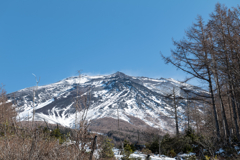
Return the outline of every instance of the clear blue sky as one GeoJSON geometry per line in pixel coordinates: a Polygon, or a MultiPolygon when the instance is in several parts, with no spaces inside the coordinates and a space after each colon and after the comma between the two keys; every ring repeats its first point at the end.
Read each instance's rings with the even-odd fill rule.
{"type": "Polygon", "coordinates": [[[165,65],[160,56],[160,51],[165,55],[170,55],[170,49],[173,48],[172,42],[172,38],[179,40],[184,36],[184,30],[191,26],[197,16],[200,15],[207,21],[209,14],[214,11],[215,4],[218,2],[225,4],[229,7],[237,6],[239,0],[149,0],[42,0],[0,0],[0,83],[4,84],[8,93],[21,89],[35,85],[35,80],[32,74],[33,73],[41,77],[40,85],[49,84],[74,75],[81,69],[84,73],[93,74],[108,74],[120,71],[130,75],[157,78],[162,77],[183,80],[187,75],[169,65],[165,65]]]}

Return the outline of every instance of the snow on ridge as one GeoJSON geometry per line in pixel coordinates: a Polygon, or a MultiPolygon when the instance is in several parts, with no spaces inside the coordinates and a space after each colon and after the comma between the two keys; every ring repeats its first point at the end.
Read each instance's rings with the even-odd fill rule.
{"type": "MultiPolygon", "coordinates": [[[[87,117],[88,120],[107,117],[118,118],[116,109],[119,108],[119,115],[121,119],[129,123],[131,123],[129,116],[132,116],[140,119],[150,126],[156,128],[160,128],[167,131],[171,131],[171,126],[168,125],[169,122],[174,123],[173,120],[166,120],[161,117],[169,117],[171,114],[171,109],[164,99],[164,95],[169,94],[169,88],[174,87],[178,87],[185,86],[189,89],[191,85],[181,83],[173,79],[163,79],[165,78],[158,79],[143,77],[138,77],[128,76],[120,72],[115,74],[99,76],[94,76],[82,75],[80,79],[77,76],[66,78],[58,82],[43,86],[39,86],[39,92],[36,96],[36,109],[47,108],[48,110],[40,113],[36,113],[36,120],[45,120],[51,123],[59,123],[65,126],[73,127],[75,122],[75,109],[73,103],[76,93],[72,91],[76,88],[75,85],[80,83],[81,87],[88,86],[92,86],[92,98],[93,100],[89,109],[87,117]]],[[[18,91],[23,93],[19,99],[21,105],[18,110],[21,120],[31,119],[32,115],[32,91],[29,93],[27,89],[18,91]]],[[[179,112],[184,113],[184,110],[181,106],[179,112]]],[[[77,115],[82,115],[80,111],[77,115]]],[[[32,90],[33,88],[27,88],[32,90]]],[[[181,94],[179,90],[178,94],[181,94]]],[[[85,92],[84,95],[88,95],[85,92]]]]}
{"type": "MultiPolygon", "coordinates": [[[[60,110],[55,107],[50,111],[49,109],[49,113],[51,114],[47,115],[46,115],[42,113],[37,113],[38,120],[43,121],[41,120],[45,120],[49,122],[50,123],[59,123],[64,126],[67,127],[71,127],[71,124],[73,124],[75,119],[75,115],[77,114],[67,114],[66,116],[65,112],[73,105],[73,103],[71,104],[64,109],[60,110]],[[59,113],[60,111],[64,111],[63,112],[60,116],[59,113]],[[55,113],[59,114],[58,115],[57,117],[55,113]]],[[[79,113],[78,114],[79,116],[79,113]]]]}

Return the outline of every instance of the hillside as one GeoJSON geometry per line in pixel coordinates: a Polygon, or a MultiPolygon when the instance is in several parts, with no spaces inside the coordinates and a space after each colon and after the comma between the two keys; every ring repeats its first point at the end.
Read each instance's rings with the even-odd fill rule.
{"type": "MultiPolygon", "coordinates": [[[[35,98],[35,121],[41,121],[45,120],[51,123],[58,123],[66,127],[75,128],[75,119],[82,116],[82,112],[78,111],[76,115],[75,103],[77,95],[86,96],[90,107],[87,113],[87,119],[92,122],[90,129],[106,133],[112,129],[117,130],[117,124],[118,114],[121,121],[119,128],[124,128],[128,127],[135,130],[158,130],[161,132],[173,133],[175,124],[173,118],[173,111],[171,107],[172,101],[166,96],[171,93],[173,87],[175,88],[177,96],[186,98],[186,94],[183,90],[187,90],[192,92],[205,94],[205,92],[197,87],[171,79],[159,78],[161,79],[156,79],[144,77],[137,77],[125,75],[124,73],[118,72],[110,75],[94,76],[81,75],[81,78],[77,77],[70,77],[55,83],[43,86],[39,86],[35,98]]],[[[33,90],[37,87],[33,87],[23,89],[8,95],[9,100],[17,104],[18,119],[22,121],[27,121],[32,119],[33,103],[33,90]]],[[[184,122],[186,119],[185,112],[186,100],[182,100],[178,107],[181,124],[182,124],[181,129],[184,129],[184,122]]]]}

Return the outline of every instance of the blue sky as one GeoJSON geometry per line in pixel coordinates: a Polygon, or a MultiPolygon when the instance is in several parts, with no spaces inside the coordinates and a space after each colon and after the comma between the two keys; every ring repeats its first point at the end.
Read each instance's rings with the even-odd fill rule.
{"type": "MultiPolygon", "coordinates": [[[[109,74],[117,71],[121,71],[127,74],[137,76],[145,76],[155,78],[173,78],[179,80],[183,80],[187,75],[171,66],[165,64],[161,58],[160,51],[165,55],[170,55],[170,49],[173,48],[172,39],[179,40],[184,36],[184,31],[191,26],[197,16],[200,15],[207,21],[209,14],[214,11],[215,4],[219,2],[229,7],[236,7],[239,0],[149,0],[60,0],[12,0],[10,1],[0,0],[0,83],[4,84],[8,93],[21,89],[35,85],[35,79],[32,73],[41,77],[40,85],[44,85],[56,82],[67,77],[76,75],[77,70],[83,70],[84,73],[91,74],[109,74]]],[[[197,80],[191,83],[197,84],[197,80]]]]}

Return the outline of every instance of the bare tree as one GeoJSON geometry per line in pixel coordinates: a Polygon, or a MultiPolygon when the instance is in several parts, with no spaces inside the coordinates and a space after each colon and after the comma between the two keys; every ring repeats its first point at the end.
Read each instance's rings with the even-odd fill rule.
{"type": "Polygon", "coordinates": [[[89,122],[87,119],[87,114],[89,109],[91,105],[91,88],[84,88],[85,93],[80,89],[81,73],[81,71],[78,71],[78,81],[76,93],[76,97],[74,105],[76,110],[75,121],[75,125],[74,138],[76,142],[75,145],[77,153],[76,159],[81,159],[81,157],[83,157],[87,143],[88,142],[89,142],[88,132],[89,122]]]}
{"type": "Polygon", "coordinates": [[[166,63],[170,63],[177,67],[179,69],[180,69],[194,77],[202,80],[207,82],[209,86],[209,90],[211,95],[213,109],[214,111],[215,121],[217,133],[218,138],[220,138],[219,118],[218,119],[217,109],[215,103],[214,91],[212,79],[212,73],[210,67],[211,60],[209,55],[208,47],[206,41],[206,30],[204,26],[202,18],[199,16],[197,19],[197,23],[193,25],[194,26],[187,31],[186,30],[186,34],[189,40],[184,39],[179,42],[174,41],[174,45],[176,46],[176,50],[172,50],[172,58],[170,57],[166,57],[162,56],[166,63]]]}
{"type": "Polygon", "coordinates": [[[175,123],[176,129],[176,135],[179,136],[179,120],[178,113],[179,115],[178,111],[179,103],[182,98],[182,96],[181,98],[178,94],[177,96],[177,89],[174,87],[173,86],[170,90],[172,91],[167,95],[166,94],[166,98],[170,100],[169,104],[170,106],[171,108],[172,106],[175,123]]]}
{"type": "Polygon", "coordinates": [[[35,96],[38,89],[38,84],[40,81],[40,76],[38,81],[37,79],[37,76],[34,74],[32,75],[35,77],[36,83],[36,87],[37,88],[33,89],[33,112],[32,125],[32,130],[34,126],[34,122],[35,110],[35,96]]]}
{"type": "Polygon", "coordinates": [[[1,111],[0,122],[1,124],[8,125],[14,122],[16,118],[16,113],[15,108],[12,103],[7,101],[8,100],[7,97],[6,92],[3,85],[1,86],[0,87],[0,113],[1,111]]]}
{"type": "MultiPolygon", "coordinates": [[[[211,46],[213,46],[215,52],[213,52],[212,57],[214,57],[214,66],[216,71],[215,74],[216,84],[218,79],[218,74],[216,73],[221,73],[220,77],[222,81],[228,85],[228,89],[230,100],[231,98],[231,103],[233,112],[237,138],[240,139],[239,130],[239,125],[237,120],[237,116],[236,109],[238,109],[238,113],[240,111],[238,105],[237,106],[238,100],[236,95],[239,89],[239,80],[237,72],[235,72],[237,68],[239,69],[240,62],[238,58],[239,58],[239,44],[238,46],[239,38],[239,21],[240,23],[239,16],[239,8],[234,8],[231,10],[224,6],[218,3],[216,6],[215,12],[210,15],[211,19],[209,23],[211,30],[213,42],[211,46]],[[216,65],[219,64],[219,66],[216,65]]],[[[223,103],[221,103],[221,108],[223,108],[222,112],[224,121],[226,121],[226,117],[224,109],[225,109],[223,103]]],[[[220,85],[217,85],[220,100],[222,100],[221,93],[220,85]]],[[[229,135],[229,130],[227,130],[227,134],[229,135]]],[[[224,123],[227,125],[227,122],[224,123]]]]}
{"type": "Polygon", "coordinates": [[[213,109],[217,139],[221,138],[220,129],[220,125],[222,125],[221,133],[226,141],[230,135],[229,122],[234,123],[235,129],[235,133],[238,139],[240,139],[238,120],[240,120],[240,44],[240,27],[240,7],[233,8],[229,9],[225,6],[217,3],[214,12],[210,14],[210,19],[206,24],[199,15],[197,22],[191,28],[186,31],[186,35],[187,39],[184,39],[178,42],[174,41],[176,49],[172,51],[172,57],[166,57],[162,56],[166,63],[170,63],[192,76],[208,83],[212,107],[213,109]],[[220,119],[222,123],[218,123],[220,119]]]}

